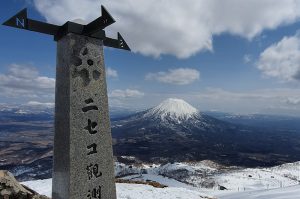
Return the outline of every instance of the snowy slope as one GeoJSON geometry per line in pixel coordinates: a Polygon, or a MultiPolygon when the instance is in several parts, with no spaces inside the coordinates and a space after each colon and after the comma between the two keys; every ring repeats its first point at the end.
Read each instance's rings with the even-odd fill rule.
{"type": "Polygon", "coordinates": [[[172,187],[160,189],[145,185],[120,184],[117,184],[117,193],[118,199],[212,199],[216,198],[199,192],[197,191],[188,190],[184,188],[174,188],[172,187]]]}
{"type": "Polygon", "coordinates": [[[270,168],[270,172],[273,172],[280,175],[287,177],[291,179],[300,181],[300,160],[299,162],[291,163],[289,163],[274,167],[270,168]]]}
{"type": "Polygon", "coordinates": [[[235,190],[239,191],[244,190],[258,190],[279,188],[293,186],[299,184],[300,180],[300,162],[291,163],[285,164],[279,166],[268,168],[243,169],[232,170],[228,172],[219,174],[215,177],[215,181],[220,185],[224,186],[231,190],[235,190]]]}
{"type": "Polygon", "coordinates": [[[173,120],[186,120],[194,116],[198,115],[199,111],[195,108],[186,102],[184,100],[180,99],[169,98],[157,106],[151,109],[147,112],[145,113],[145,117],[157,117],[161,119],[162,120],[166,120],[164,119],[169,118],[173,120]]]}
{"type": "Polygon", "coordinates": [[[284,188],[273,189],[269,190],[251,191],[247,192],[231,193],[222,194],[217,197],[220,199],[296,199],[300,198],[300,187],[298,184],[297,186],[293,186],[284,188]]]}
{"type": "MultiPolygon", "coordinates": [[[[228,192],[230,191],[222,192],[211,192],[215,194],[211,194],[205,194],[195,190],[189,190],[185,188],[171,187],[160,189],[162,188],[155,188],[147,185],[127,184],[117,184],[117,198],[120,199],[175,199],[211,199],[215,198],[222,199],[295,199],[299,198],[300,194],[300,186],[298,185],[279,189],[275,189],[245,192],[228,192]],[[216,194],[216,196],[208,196],[216,194]]],[[[52,179],[47,179],[49,180],[44,180],[24,182],[23,184],[37,191],[39,193],[51,197],[51,191],[52,179]]]]}
{"type": "Polygon", "coordinates": [[[23,185],[27,186],[32,189],[38,193],[42,195],[47,195],[45,196],[51,197],[52,187],[52,179],[48,179],[44,180],[38,180],[34,181],[22,182],[23,185]]]}
{"type": "Polygon", "coordinates": [[[203,189],[216,190],[220,185],[231,191],[243,191],[256,190],[271,189],[292,186],[299,184],[300,162],[285,164],[276,167],[248,169],[233,167],[222,167],[222,166],[210,161],[199,161],[201,162],[177,163],[170,163],[163,165],[147,165],[145,164],[137,166],[131,165],[130,166],[116,162],[115,168],[117,176],[122,177],[125,179],[129,179],[141,181],[146,181],[148,180],[158,182],[168,186],[179,187],[183,187],[191,189],[199,188],[203,189]]]}
{"type": "Polygon", "coordinates": [[[158,182],[163,185],[165,185],[169,187],[186,188],[190,190],[195,190],[195,188],[191,185],[186,184],[178,181],[174,179],[166,177],[159,175],[147,174],[144,174],[140,175],[133,175],[127,176],[122,179],[125,179],[135,181],[140,181],[144,182],[149,181],[158,182]]]}
{"type": "Polygon", "coordinates": [[[276,173],[270,171],[266,169],[242,169],[244,170],[239,170],[226,173],[218,175],[215,176],[215,182],[220,185],[225,187],[229,190],[241,191],[271,189],[285,187],[296,185],[299,183],[297,181],[276,173]]]}
{"type": "MultiPolygon", "coordinates": [[[[211,199],[215,198],[205,194],[201,193],[197,191],[194,191],[183,188],[176,188],[172,187],[164,188],[155,188],[151,186],[147,185],[131,184],[120,184],[116,184],[117,192],[117,198],[120,199],[176,199],[206,199],[211,199]]],[[[25,185],[41,194],[51,197],[51,193],[52,179],[47,179],[49,180],[44,180],[24,182],[22,183],[25,185]]]]}
{"type": "Polygon", "coordinates": [[[271,189],[292,186],[299,184],[300,162],[292,163],[270,168],[264,168],[246,169],[234,167],[222,167],[212,163],[208,164],[204,161],[192,164],[190,163],[177,163],[164,165],[160,167],[153,169],[159,172],[156,174],[167,176],[194,186],[195,187],[212,189],[216,189],[220,186],[225,186],[228,190],[239,191],[256,190],[271,189]]]}
{"type": "MultiPolygon", "coordinates": [[[[124,179],[128,179],[134,181],[152,181],[169,186],[166,188],[156,188],[147,185],[133,184],[117,184],[117,191],[118,199],[190,199],[210,198],[227,199],[297,199],[300,195],[299,175],[300,169],[300,162],[285,164],[276,167],[268,168],[245,169],[234,167],[224,167],[213,162],[209,161],[203,161],[199,162],[179,163],[160,165],[150,164],[128,165],[116,162],[115,167],[116,174],[124,179]],[[227,188],[229,190],[218,190],[219,185],[227,188]],[[210,184],[213,186],[206,186],[210,184]]],[[[42,195],[51,196],[51,179],[45,180],[22,182],[42,195]]]]}

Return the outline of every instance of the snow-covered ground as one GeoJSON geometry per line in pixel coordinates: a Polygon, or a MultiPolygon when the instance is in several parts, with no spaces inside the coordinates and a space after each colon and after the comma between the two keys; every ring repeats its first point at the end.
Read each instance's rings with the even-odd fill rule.
{"type": "Polygon", "coordinates": [[[206,194],[201,193],[197,191],[194,191],[183,188],[176,188],[172,187],[162,188],[155,188],[151,186],[145,185],[122,184],[117,184],[117,198],[120,199],[214,199],[215,197],[210,196],[206,194]]]}
{"type": "MultiPolygon", "coordinates": [[[[117,193],[117,198],[120,199],[176,199],[214,199],[214,197],[208,195],[197,191],[189,190],[185,188],[172,187],[162,188],[155,188],[151,186],[147,185],[135,184],[124,184],[116,183],[117,193]]],[[[51,197],[51,193],[52,179],[43,180],[23,182],[23,184],[36,191],[41,194],[51,197]]]]}
{"type": "Polygon", "coordinates": [[[242,191],[259,190],[279,188],[298,185],[300,180],[300,162],[292,163],[270,168],[258,168],[248,169],[233,167],[223,167],[210,161],[200,161],[202,162],[188,163],[177,163],[161,165],[142,165],[136,166],[117,163],[115,169],[117,176],[125,179],[129,179],[141,181],[146,181],[148,180],[157,182],[169,186],[173,186],[174,182],[181,183],[176,187],[184,187],[183,185],[194,188],[209,189],[216,190],[221,186],[232,191],[242,191]]]}
{"type": "Polygon", "coordinates": [[[275,189],[254,191],[250,191],[234,193],[228,193],[222,194],[217,197],[220,199],[296,199],[300,198],[300,187],[298,184],[297,186],[293,186],[289,187],[275,189]]]}
{"type": "MultiPolygon", "coordinates": [[[[150,181],[156,182],[168,186],[167,188],[155,188],[149,185],[137,184],[117,184],[117,191],[118,199],[185,199],[213,198],[224,199],[293,199],[300,198],[300,162],[292,163],[270,168],[265,168],[245,169],[234,167],[223,167],[210,161],[203,161],[192,163],[177,163],[161,165],[150,164],[128,165],[120,163],[115,164],[116,175],[125,179],[135,181],[141,181],[145,182],[150,181]],[[224,187],[228,190],[219,190],[220,186],[224,187]]],[[[45,180],[24,182],[22,183],[42,194],[51,196],[51,179],[45,180]]]]}
{"type": "Polygon", "coordinates": [[[272,172],[271,170],[263,169],[242,169],[244,170],[233,171],[226,173],[218,175],[217,175],[215,179],[216,183],[225,187],[230,190],[242,191],[253,190],[270,189],[286,187],[296,185],[300,183],[297,180],[286,177],[278,172],[279,173],[272,172]]]}
{"type": "Polygon", "coordinates": [[[165,185],[169,187],[177,187],[186,188],[192,190],[197,189],[192,186],[178,181],[174,179],[166,177],[159,175],[148,174],[144,174],[142,175],[132,175],[122,178],[125,179],[126,179],[134,181],[149,181],[158,182],[161,184],[165,185]]]}
{"type": "MultiPolygon", "coordinates": [[[[155,188],[151,186],[147,185],[129,184],[121,184],[117,183],[117,198],[120,199],[184,199],[215,199],[213,198],[220,199],[295,199],[299,198],[300,194],[300,185],[277,189],[261,190],[257,191],[235,192],[230,191],[220,192],[213,192],[209,195],[197,190],[191,190],[184,188],[175,187],[161,188],[155,188]],[[216,195],[214,196],[208,196],[210,195],[216,195]]],[[[23,182],[23,184],[37,191],[39,193],[51,197],[51,187],[52,179],[42,180],[35,181],[23,182]]]]}

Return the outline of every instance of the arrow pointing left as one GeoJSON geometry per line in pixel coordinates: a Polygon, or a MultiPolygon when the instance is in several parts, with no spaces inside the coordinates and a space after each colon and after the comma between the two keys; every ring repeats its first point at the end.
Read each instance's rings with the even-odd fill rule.
{"type": "Polygon", "coordinates": [[[10,18],[10,19],[3,23],[3,25],[9,26],[22,29],[28,29],[28,24],[27,13],[27,9],[25,8],[14,16],[10,18]]]}
{"type": "Polygon", "coordinates": [[[28,19],[27,14],[27,9],[25,8],[14,16],[2,24],[4,25],[16,28],[29,30],[30,31],[38,32],[51,35],[56,35],[60,27],[60,26],[55,25],[42,22],[34,20],[28,19]]]}

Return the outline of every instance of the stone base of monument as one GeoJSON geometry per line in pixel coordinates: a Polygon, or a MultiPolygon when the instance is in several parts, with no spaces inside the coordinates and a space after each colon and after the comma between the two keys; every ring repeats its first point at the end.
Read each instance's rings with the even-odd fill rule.
{"type": "Polygon", "coordinates": [[[0,170],[0,198],[3,199],[49,199],[48,197],[41,195],[40,195],[34,191],[25,186],[20,184],[10,172],[0,170]]]}

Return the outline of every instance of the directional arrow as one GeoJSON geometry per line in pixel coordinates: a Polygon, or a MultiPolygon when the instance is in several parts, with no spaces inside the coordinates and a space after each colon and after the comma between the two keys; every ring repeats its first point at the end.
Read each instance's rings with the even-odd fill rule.
{"type": "Polygon", "coordinates": [[[58,30],[59,30],[59,26],[42,22],[29,19],[28,20],[27,13],[27,9],[25,8],[14,16],[2,24],[4,25],[26,30],[43,33],[45,34],[56,35],[58,30]]]}
{"type": "Polygon", "coordinates": [[[120,49],[123,49],[131,51],[131,50],[123,38],[119,32],[118,33],[118,42],[119,40],[120,49]]]}
{"type": "Polygon", "coordinates": [[[106,36],[104,40],[103,41],[104,45],[108,47],[118,48],[121,49],[131,51],[131,50],[119,32],[118,33],[118,39],[114,39],[107,37],[106,36]]]}
{"type": "Polygon", "coordinates": [[[3,25],[9,26],[22,29],[27,29],[28,27],[27,10],[26,8],[25,8],[14,16],[10,18],[10,19],[3,23],[3,25]]]}
{"type": "Polygon", "coordinates": [[[115,21],[114,19],[109,13],[104,6],[101,6],[101,8],[102,16],[96,19],[90,23],[85,26],[84,29],[83,33],[86,34],[90,35],[101,30],[114,23],[115,21]]]}
{"type": "Polygon", "coordinates": [[[27,9],[22,10],[14,16],[2,24],[4,25],[16,28],[23,29],[31,31],[38,32],[54,36],[54,40],[57,41],[64,37],[66,35],[70,33],[96,38],[102,40],[104,45],[110,47],[131,51],[129,47],[119,32],[118,34],[118,38],[114,39],[106,37],[105,31],[103,29],[115,22],[113,18],[105,8],[104,6],[101,6],[102,16],[93,21],[87,25],[78,24],[73,22],[68,21],[64,25],[60,26],[55,25],[34,20],[27,18],[27,9]]]}

